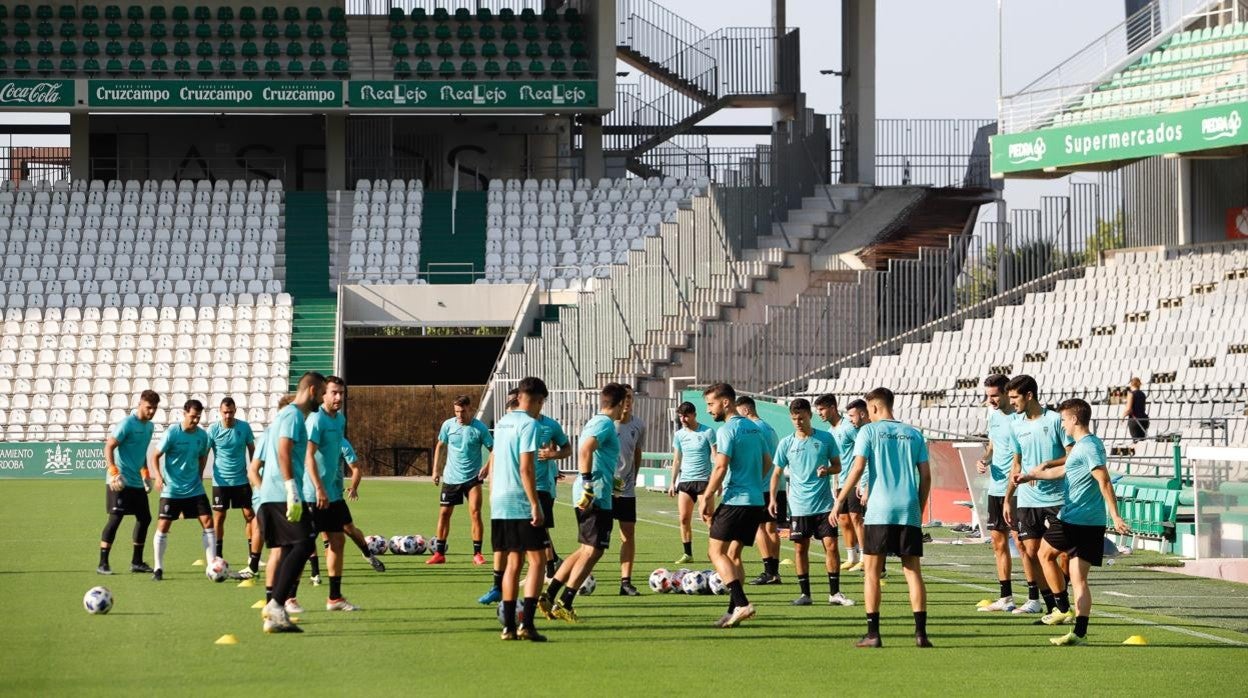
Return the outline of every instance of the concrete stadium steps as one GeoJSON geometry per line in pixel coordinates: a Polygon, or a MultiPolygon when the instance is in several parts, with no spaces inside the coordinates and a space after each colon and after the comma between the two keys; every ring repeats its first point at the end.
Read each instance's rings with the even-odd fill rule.
{"type": "Polygon", "coordinates": [[[337,301],[330,289],[329,276],[330,266],[327,193],[318,191],[287,193],[285,215],[286,288],[293,298],[293,307],[290,372],[291,390],[305,371],[331,372],[333,368],[334,342],[336,327],[337,301]]]}
{"type": "Polygon", "coordinates": [[[434,284],[452,284],[473,283],[485,269],[485,245],[487,225],[487,191],[461,191],[457,193],[454,231],[452,235],[452,191],[426,191],[424,201],[421,224],[421,252],[420,261],[422,273],[432,273],[427,279],[434,284]]]}

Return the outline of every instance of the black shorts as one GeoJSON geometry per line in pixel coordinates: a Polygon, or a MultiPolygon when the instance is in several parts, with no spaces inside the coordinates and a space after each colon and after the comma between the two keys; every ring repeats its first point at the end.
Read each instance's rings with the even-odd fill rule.
{"type": "Polygon", "coordinates": [[[344,531],[345,525],[352,523],[352,519],[349,508],[344,500],[337,500],[329,503],[328,507],[322,508],[309,505],[312,514],[315,527],[318,533],[340,533],[344,531]]]}
{"type": "Polygon", "coordinates": [[[676,492],[685,494],[695,501],[705,494],[708,481],[704,480],[699,480],[695,481],[688,481],[682,482],[676,486],[676,492]]]}
{"type": "Polygon", "coordinates": [[[841,516],[852,514],[865,514],[865,507],[855,491],[847,496],[842,508],[838,511],[838,515],[841,516]]]}
{"type": "Polygon", "coordinates": [[[299,522],[292,523],[287,520],[285,503],[267,502],[261,504],[257,515],[266,546],[272,548],[296,544],[314,537],[315,531],[311,515],[305,505],[305,511],[299,522]]]}
{"type": "Polygon", "coordinates": [[[613,519],[620,522],[634,523],[637,521],[636,506],[636,497],[629,497],[613,496],[612,501],[612,509],[611,514],[613,519]]]}
{"type": "Polygon", "coordinates": [[[1078,558],[1094,566],[1101,566],[1103,559],[1106,527],[1069,524],[1058,519],[1053,521],[1043,535],[1043,540],[1056,549],[1078,558]]]}
{"type": "Polygon", "coordinates": [[[467,482],[456,484],[443,483],[440,496],[440,504],[443,506],[454,506],[462,504],[470,491],[481,486],[481,481],[475,478],[467,482]]]}
{"type": "MultiPolygon", "coordinates": [[[[1005,496],[1000,496],[988,495],[988,504],[986,529],[990,531],[996,531],[1009,532],[1018,530],[1018,521],[1016,520],[1012,526],[1006,524],[1003,513],[1003,509],[1005,501],[1005,496]]],[[[1019,511],[1016,500],[1011,501],[1013,510],[1017,513],[1019,511]]]]}
{"type": "Polygon", "coordinates": [[[1014,509],[1017,526],[1019,540],[1039,539],[1043,537],[1045,532],[1050,525],[1057,520],[1057,515],[1060,509],[1059,505],[1049,507],[1019,507],[1014,509]]]}
{"type": "Polygon", "coordinates": [[[544,519],[544,527],[549,529],[555,527],[554,504],[554,498],[552,494],[539,490],[537,492],[539,503],[541,507],[544,519]]]}
{"type": "Polygon", "coordinates": [[[159,504],[159,518],[163,520],[176,520],[180,518],[191,519],[196,519],[202,516],[211,516],[211,507],[205,493],[195,496],[184,498],[161,498],[159,504]]]}
{"type": "Polygon", "coordinates": [[[759,525],[765,521],[767,516],[765,508],[761,506],[741,505],[729,505],[721,503],[715,510],[710,526],[709,537],[714,540],[739,542],[745,546],[753,546],[759,525]]]}
{"type": "Polygon", "coordinates": [[[588,511],[576,509],[579,533],[578,541],[582,544],[605,550],[609,548],[614,519],[611,511],[605,510],[596,507],[588,511]]]}
{"type": "Polygon", "coordinates": [[[837,538],[839,533],[838,527],[829,522],[829,511],[819,514],[804,516],[795,516],[791,517],[789,541],[802,541],[813,537],[821,540],[825,538],[837,538]]]}
{"type": "Polygon", "coordinates": [[[492,549],[496,552],[510,552],[540,550],[546,548],[546,528],[533,526],[528,519],[490,519],[492,549]]]}
{"type": "Polygon", "coordinates": [[[248,484],[235,486],[213,486],[212,509],[216,511],[223,511],[231,509],[243,509],[250,510],[252,506],[252,487],[248,484]]]}
{"type": "Polygon", "coordinates": [[[923,553],[922,529],[917,526],[887,524],[865,524],[864,529],[864,539],[861,544],[863,554],[880,555],[894,554],[901,556],[912,556],[921,557],[923,553]]]}
{"type": "Polygon", "coordinates": [[[106,487],[106,513],[112,515],[132,515],[142,519],[151,519],[150,505],[146,490],[140,487],[125,487],[118,493],[106,487]]]}
{"type": "Polygon", "coordinates": [[[777,508],[776,517],[772,518],[769,512],[769,507],[771,499],[770,492],[763,492],[764,501],[763,517],[760,523],[775,523],[779,528],[783,528],[787,526],[789,522],[789,518],[787,506],[787,491],[781,490],[777,492],[776,501],[777,508]]]}

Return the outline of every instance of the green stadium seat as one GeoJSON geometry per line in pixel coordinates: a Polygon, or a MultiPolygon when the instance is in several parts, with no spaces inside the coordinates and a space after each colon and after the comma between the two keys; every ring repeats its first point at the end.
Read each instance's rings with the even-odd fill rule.
{"type": "Polygon", "coordinates": [[[330,37],[335,40],[345,40],[347,37],[347,28],[345,23],[336,23],[331,26],[330,33],[330,37]]]}
{"type": "Polygon", "coordinates": [[[190,14],[187,7],[183,6],[175,6],[172,10],[171,17],[176,22],[187,22],[190,18],[190,14]]]}
{"type": "Polygon", "coordinates": [[[261,9],[261,18],[267,22],[274,22],[278,20],[279,16],[276,8],[271,6],[267,6],[261,9]]]}
{"type": "Polygon", "coordinates": [[[292,59],[287,63],[286,72],[289,76],[296,77],[302,77],[305,73],[305,68],[302,62],[298,59],[292,59]]]}
{"type": "Polygon", "coordinates": [[[423,41],[427,41],[430,37],[430,31],[426,25],[417,25],[412,31],[412,38],[423,41]]]}
{"type": "Polygon", "coordinates": [[[499,10],[498,16],[499,20],[505,23],[509,23],[514,22],[516,18],[515,15],[514,10],[508,7],[504,7],[499,10]]]}
{"type": "Polygon", "coordinates": [[[172,72],[180,77],[184,77],[191,73],[191,67],[189,62],[184,59],[179,59],[174,64],[172,72]]]}
{"type": "Polygon", "coordinates": [[[213,45],[210,42],[202,41],[197,44],[195,54],[202,58],[209,58],[213,56],[215,52],[213,45]]]}
{"type": "Polygon", "coordinates": [[[457,69],[454,63],[450,61],[442,61],[439,66],[438,72],[440,76],[446,79],[453,77],[457,74],[457,69]]]}
{"type": "Polygon", "coordinates": [[[447,9],[443,7],[435,7],[432,17],[434,21],[440,23],[447,23],[450,19],[450,15],[447,9]]]}
{"type": "Polygon", "coordinates": [[[127,37],[131,39],[140,39],[144,37],[146,33],[144,26],[134,21],[127,28],[127,37]]]}
{"type": "Polygon", "coordinates": [[[257,33],[255,25],[248,23],[242,25],[239,29],[239,38],[245,40],[251,40],[256,38],[257,33]]]}
{"type": "Polygon", "coordinates": [[[485,61],[482,72],[487,76],[493,78],[498,77],[501,73],[501,69],[498,62],[493,60],[485,61]]]}
{"type": "Polygon", "coordinates": [[[218,25],[218,28],[216,34],[219,39],[232,39],[235,35],[234,24],[226,22],[218,25]]]}
{"type": "Polygon", "coordinates": [[[331,48],[331,55],[336,58],[347,58],[349,55],[349,50],[347,42],[335,42],[331,48]]]}
{"type": "Polygon", "coordinates": [[[324,16],[322,9],[318,6],[314,6],[307,9],[305,17],[308,22],[323,22],[324,16]]]}
{"type": "Polygon", "coordinates": [[[117,57],[124,54],[124,50],[119,42],[115,41],[109,41],[105,48],[105,54],[111,57],[117,57]]]}
{"type": "Polygon", "coordinates": [[[7,42],[3,40],[0,40],[0,56],[4,56],[9,54],[10,52],[7,42]]]}
{"type": "Polygon", "coordinates": [[[456,9],[454,15],[455,20],[461,23],[466,23],[472,21],[472,14],[469,9],[461,7],[456,9]]]}
{"type": "Polygon", "coordinates": [[[309,74],[315,78],[320,78],[325,76],[328,72],[324,62],[321,60],[313,60],[309,66],[309,74]]]}
{"type": "Polygon", "coordinates": [[[162,57],[168,55],[168,48],[164,41],[156,41],[152,43],[151,51],[151,55],[155,57],[162,57]]]}
{"type": "Polygon", "coordinates": [[[566,55],[563,46],[560,42],[551,42],[547,47],[547,54],[549,57],[557,59],[562,58],[566,55]]]}
{"type": "Polygon", "coordinates": [[[211,10],[206,6],[195,6],[193,14],[194,19],[201,23],[209,21],[211,18],[211,10]]]}
{"type": "Polygon", "coordinates": [[[508,58],[515,58],[521,55],[520,49],[516,43],[512,42],[508,42],[504,47],[503,51],[503,55],[508,58]]]}
{"type": "Polygon", "coordinates": [[[331,6],[328,11],[328,19],[332,22],[338,23],[341,22],[345,22],[345,17],[346,17],[344,8],[339,6],[331,6]]]}
{"type": "Polygon", "coordinates": [[[416,65],[415,72],[420,78],[427,78],[432,77],[434,70],[432,64],[426,60],[422,60],[416,65]]]}
{"type": "Polygon", "coordinates": [[[553,24],[548,25],[544,33],[544,38],[549,41],[560,41],[563,37],[562,31],[558,25],[553,24]]]}
{"type": "Polygon", "coordinates": [[[239,9],[238,17],[241,21],[248,22],[254,22],[257,18],[257,14],[255,8],[251,6],[244,6],[239,9]]]}
{"type": "Polygon", "coordinates": [[[166,9],[163,5],[152,6],[149,12],[149,18],[153,21],[165,21],[168,17],[166,9]]]}
{"type": "Polygon", "coordinates": [[[302,30],[299,24],[294,22],[288,23],[283,32],[283,36],[289,40],[298,39],[302,38],[302,30]]]}
{"type": "Polygon", "coordinates": [[[73,21],[76,17],[76,10],[73,5],[63,4],[58,7],[57,14],[58,18],[65,21],[73,21]]]}
{"type": "Polygon", "coordinates": [[[461,43],[460,47],[458,51],[458,55],[463,58],[472,58],[476,56],[476,44],[470,41],[466,41],[461,43]]]}
{"type": "Polygon", "coordinates": [[[219,22],[231,22],[234,18],[234,10],[232,6],[228,5],[223,5],[217,9],[216,18],[219,22]]]}
{"type": "Polygon", "coordinates": [[[557,10],[547,7],[541,14],[542,21],[549,24],[558,22],[559,18],[557,10]]]}
{"type": "Polygon", "coordinates": [[[408,35],[408,31],[404,26],[395,24],[390,30],[390,38],[397,41],[406,39],[408,35]]]}
{"type": "Polygon", "coordinates": [[[515,60],[511,60],[506,64],[505,73],[510,77],[517,78],[523,74],[524,70],[521,64],[515,60]]]}
{"type": "Polygon", "coordinates": [[[400,7],[391,7],[389,11],[389,18],[390,22],[395,23],[402,22],[406,17],[406,11],[400,7]]]}
{"type": "Polygon", "coordinates": [[[15,19],[24,20],[30,20],[32,15],[29,5],[19,4],[14,7],[13,15],[15,19]]]}
{"type": "Polygon", "coordinates": [[[465,60],[460,66],[459,70],[462,76],[468,78],[474,78],[479,73],[477,64],[471,60],[465,60]]]}
{"type": "Polygon", "coordinates": [[[282,71],[282,67],[279,61],[271,59],[265,62],[263,72],[271,78],[275,78],[281,75],[282,71]]]}
{"type": "Polygon", "coordinates": [[[254,60],[248,60],[243,63],[241,71],[245,76],[255,78],[259,73],[259,68],[254,60]]]}
{"type": "Polygon", "coordinates": [[[480,26],[480,29],[478,33],[478,38],[483,41],[493,41],[497,36],[497,32],[492,24],[485,24],[480,26]]]}
{"type": "Polygon", "coordinates": [[[589,78],[593,76],[593,72],[588,61],[582,59],[574,62],[572,70],[575,75],[579,78],[589,78]]]}
{"type": "Polygon", "coordinates": [[[296,6],[291,5],[286,7],[283,12],[283,20],[290,22],[297,22],[301,20],[301,14],[299,8],[296,6]]]}
{"type": "Polygon", "coordinates": [[[63,38],[71,38],[77,36],[77,25],[72,22],[63,22],[59,31],[59,35],[63,38]]]}
{"type": "Polygon", "coordinates": [[[525,41],[533,42],[539,40],[542,35],[536,25],[529,24],[525,26],[521,34],[525,41]]]}
{"type": "Polygon", "coordinates": [[[124,71],[124,67],[120,59],[114,58],[108,60],[105,66],[105,72],[114,77],[121,75],[124,71]]]}
{"type": "Polygon", "coordinates": [[[63,58],[60,62],[60,71],[66,75],[71,75],[77,71],[77,63],[75,59],[71,58],[63,58]]]}
{"type": "Polygon", "coordinates": [[[289,41],[285,51],[285,55],[290,58],[295,58],[303,56],[305,52],[304,48],[301,42],[297,41],[289,41]]]}
{"type": "Polygon", "coordinates": [[[7,23],[0,21],[0,37],[4,37],[9,35],[9,29],[7,23]]]}
{"type": "Polygon", "coordinates": [[[493,22],[494,18],[491,10],[487,7],[479,7],[476,13],[476,18],[479,23],[486,24],[493,22]]]}
{"type": "Polygon", "coordinates": [[[13,72],[19,76],[29,74],[31,71],[31,66],[28,59],[23,58],[17,58],[14,62],[13,72]]]}
{"type": "Polygon", "coordinates": [[[454,47],[448,42],[444,41],[439,43],[436,52],[437,56],[444,58],[450,57],[454,55],[454,47]]]}
{"type": "Polygon", "coordinates": [[[531,8],[527,7],[523,8],[519,16],[522,23],[531,24],[537,20],[537,13],[531,8]]]}
{"type": "Polygon", "coordinates": [[[422,23],[428,20],[427,10],[423,7],[415,6],[411,11],[410,15],[412,20],[418,23],[422,23]]]}
{"type": "Polygon", "coordinates": [[[149,73],[157,77],[162,77],[170,71],[165,60],[161,59],[154,59],[149,66],[149,73]]]}
{"type": "Polygon", "coordinates": [[[178,57],[185,57],[190,55],[191,51],[188,44],[182,41],[180,41],[175,44],[173,54],[178,57]]]}
{"type": "Polygon", "coordinates": [[[435,27],[434,34],[435,38],[441,41],[449,40],[453,35],[449,26],[444,24],[440,24],[435,27]]]}
{"type": "Polygon", "coordinates": [[[309,46],[308,52],[310,57],[317,58],[322,58],[328,54],[323,43],[318,41],[319,42],[312,42],[309,46]]]}
{"type": "Polygon", "coordinates": [[[406,61],[400,60],[394,64],[394,70],[393,72],[395,79],[405,79],[410,78],[412,71],[410,64],[406,61]]]}
{"type": "Polygon", "coordinates": [[[54,72],[55,67],[51,59],[47,58],[42,58],[37,61],[35,71],[46,77],[47,76],[54,72]]]}
{"type": "Polygon", "coordinates": [[[133,76],[138,76],[146,74],[147,70],[145,62],[141,59],[137,58],[132,58],[128,65],[128,72],[133,76]]]}
{"type": "Polygon", "coordinates": [[[502,28],[500,35],[501,39],[508,42],[515,41],[519,36],[519,32],[514,24],[505,24],[502,28]]]}
{"type": "Polygon", "coordinates": [[[589,52],[584,42],[573,42],[569,50],[569,54],[573,57],[579,59],[583,59],[588,58],[589,52]]]}
{"type": "Polygon", "coordinates": [[[14,54],[20,56],[29,55],[32,51],[29,41],[24,40],[20,40],[14,43],[14,54]]]}
{"type": "Polygon", "coordinates": [[[100,52],[98,43],[92,40],[89,40],[84,43],[81,49],[83,56],[98,56],[100,52]]]}
{"type": "Polygon", "coordinates": [[[308,27],[306,34],[309,39],[322,39],[325,34],[323,27],[319,24],[313,24],[308,27]]]}
{"type": "Polygon", "coordinates": [[[281,48],[275,41],[268,41],[263,48],[263,55],[270,58],[276,57],[281,55],[281,48]]]}
{"type": "Polygon", "coordinates": [[[569,25],[567,33],[567,39],[570,41],[584,41],[587,37],[586,33],[583,27],[579,24],[569,25]]]}
{"type": "Polygon", "coordinates": [[[417,42],[413,48],[413,54],[417,57],[424,58],[430,56],[432,53],[431,49],[428,43],[424,42],[417,42]]]}
{"type": "Polygon", "coordinates": [[[528,72],[534,76],[543,76],[546,72],[546,67],[543,61],[539,60],[533,60],[529,62],[528,72]]]}
{"type": "Polygon", "coordinates": [[[526,45],[525,53],[526,57],[533,59],[540,58],[545,53],[540,43],[535,42],[531,42],[526,45]]]}
{"type": "Polygon", "coordinates": [[[123,31],[120,25],[114,22],[109,22],[105,28],[105,35],[107,38],[114,39],[119,38],[123,35],[123,31]]]}
{"type": "Polygon", "coordinates": [[[233,58],[236,54],[236,47],[232,41],[225,41],[217,45],[217,55],[222,58],[233,58]]]}
{"type": "Polygon", "coordinates": [[[482,58],[491,59],[497,57],[498,53],[498,49],[496,43],[484,43],[481,48],[480,54],[482,58]]]}
{"type": "Polygon", "coordinates": [[[36,27],[36,35],[42,38],[47,38],[53,36],[55,32],[53,26],[50,22],[40,22],[36,27]]]}
{"type": "Polygon", "coordinates": [[[552,60],[549,71],[552,76],[561,78],[567,75],[569,71],[567,65],[561,60],[552,60]]]}
{"type": "Polygon", "coordinates": [[[121,18],[122,14],[119,6],[115,5],[106,5],[104,11],[105,18],[109,20],[116,20],[121,18]]]}
{"type": "Polygon", "coordinates": [[[61,56],[73,56],[77,54],[78,50],[76,42],[70,40],[66,40],[61,43],[59,52],[61,56]]]}
{"type": "Polygon", "coordinates": [[[275,39],[279,37],[279,31],[275,24],[270,23],[263,26],[261,34],[264,39],[275,39]]]}
{"type": "Polygon", "coordinates": [[[138,5],[130,5],[127,9],[126,17],[132,21],[142,21],[144,18],[144,10],[142,6],[138,5]]]}
{"type": "MultiPolygon", "coordinates": [[[[350,76],[350,62],[343,58],[339,58],[334,61],[332,71],[335,77],[346,78],[350,76]]],[[[334,8],[331,8],[331,16],[332,16],[334,8]]]]}
{"type": "Polygon", "coordinates": [[[456,31],[456,37],[462,41],[465,40],[469,40],[474,38],[475,34],[471,26],[467,24],[462,24],[456,31]]]}
{"type": "Polygon", "coordinates": [[[98,60],[94,58],[89,58],[83,61],[82,71],[92,77],[102,71],[98,60]]]}
{"type": "Polygon", "coordinates": [[[36,46],[36,53],[41,56],[51,56],[54,52],[54,48],[51,42],[46,40],[42,40],[36,46]]]}
{"type": "Polygon", "coordinates": [[[174,38],[183,39],[191,37],[189,27],[186,23],[175,23],[172,34],[174,38]]]}
{"type": "Polygon", "coordinates": [[[164,39],[168,34],[167,26],[164,23],[156,22],[149,27],[149,36],[154,39],[164,39]]]}
{"type": "Polygon", "coordinates": [[[403,42],[395,42],[392,47],[392,56],[396,58],[405,58],[411,55],[408,45],[403,42]]]}
{"type": "Polygon", "coordinates": [[[81,17],[85,20],[99,20],[100,14],[98,7],[92,4],[84,4],[81,9],[81,17]]]}
{"type": "Polygon", "coordinates": [[[14,37],[25,38],[31,35],[30,23],[19,21],[14,24],[14,37]]]}
{"type": "Polygon", "coordinates": [[[581,17],[578,9],[574,7],[569,7],[565,12],[564,17],[565,21],[570,24],[581,22],[581,17]]]}
{"type": "Polygon", "coordinates": [[[130,42],[126,53],[132,57],[140,57],[146,55],[146,49],[144,43],[141,41],[130,42]]]}

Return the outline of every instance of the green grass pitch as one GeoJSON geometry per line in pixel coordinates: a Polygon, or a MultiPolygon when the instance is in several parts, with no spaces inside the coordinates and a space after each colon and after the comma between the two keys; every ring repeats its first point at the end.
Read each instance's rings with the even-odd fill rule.
{"type": "MultiPolygon", "coordinates": [[[[343,592],[365,610],[349,615],[322,611],[327,587],[301,586],[303,635],[265,636],[253,603],[263,597],[263,586],[241,590],[234,581],[213,585],[192,562],[201,557],[198,523],[179,520],[172,528],[164,583],[123,572],[107,579],[94,574],[98,536],[104,520],[102,482],[7,481],[0,486],[0,619],[0,692],[6,695],[143,695],[217,692],[253,695],[438,695],[699,694],[760,690],[775,694],[824,694],[850,685],[867,695],[999,695],[1011,689],[1039,695],[1173,693],[1240,694],[1248,644],[1248,588],[1145,569],[1146,556],[1134,555],[1093,573],[1094,605],[1089,648],[1056,648],[1046,642],[1060,631],[1029,625],[1033,619],[976,613],[975,602],[996,595],[990,550],[984,545],[928,545],[926,562],[932,651],[913,648],[905,585],[895,560],[884,591],[882,651],[858,650],[851,645],[864,631],[863,608],[790,607],[797,590],[791,566],[781,567],[785,585],[748,589],[759,615],[738,629],[712,629],[727,597],[656,595],[643,588],[650,570],[670,563],[680,552],[673,499],[649,492],[639,496],[637,584],[644,592],[636,599],[616,596],[618,545],[599,563],[597,593],[577,601],[583,624],[538,621],[551,640],[545,645],[499,642],[495,608],[475,604],[490,585],[490,568],[472,566],[466,510],[454,517],[448,565],[429,568],[422,557],[384,556],[389,571],[375,574],[354,551],[347,558],[343,592]],[[112,589],[117,604],[107,616],[90,616],[81,607],[83,592],[100,583],[112,589]],[[1124,647],[1119,643],[1133,634],[1145,635],[1149,647],[1124,647]],[[227,632],[237,635],[238,645],[216,646],[213,641],[227,632]]],[[[367,534],[432,534],[437,506],[436,488],[430,483],[369,480],[351,510],[367,534]]],[[[237,567],[245,563],[239,514],[228,520],[226,555],[237,567]]],[[[561,554],[574,548],[571,508],[558,505],[556,539],[561,554]]],[[[120,530],[113,569],[128,568],[130,520],[120,530]]],[[[705,568],[705,527],[695,525],[696,568],[705,568]]],[[[857,574],[846,574],[842,589],[861,604],[861,583],[857,574]]],[[[817,559],[811,587],[818,602],[827,598],[817,559]]],[[[759,571],[756,552],[747,551],[747,573],[759,571]]],[[[1026,592],[1016,565],[1015,588],[1026,592]]]]}

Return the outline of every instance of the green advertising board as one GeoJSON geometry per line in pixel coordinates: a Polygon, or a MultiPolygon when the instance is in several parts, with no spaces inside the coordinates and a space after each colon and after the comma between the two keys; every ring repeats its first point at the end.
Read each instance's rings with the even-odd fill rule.
{"type": "Polygon", "coordinates": [[[103,480],[105,471],[103,442],[21,443],[0,443],[0,478],[97,478],[103,480]]]}
{"type": "Polygon", "coordinates": [[[339,108],[343,106],[343,83],[339,81],[298,80],[284,81],[176,80],[88,80],[87,103],[89,107],[141,109],[161,108],[182,109],[186,108],[235,109],[308,109],[339,108]]]}
{"type": "Polygon", "coordinates": [[[466,110],[485,109],[546,109],[591,108],[597,106],[597,83],[593,80],[502,81],[380,80],[376,81],[350,81],[348,91],[349,105],[354,108],[466,110]]]}
{"type": "Polygon", "coordinates": [[[995,136],[991,137],[992,176],[1054,168],[1075,168],[1085,164],[1130,160],[1171,153],[1183,153],[1248,144],[1248,128],[1244,128],[1248,109],[1248,103],[1243,102],[1171,113],[1097,122],[995,136]]]}
{"type": "Polygon", "coordinates": [[[0,79],[0,109],[22,108],[39,109],[66,108],[75,106],[75,84],[72,80],[0,79]]]}

